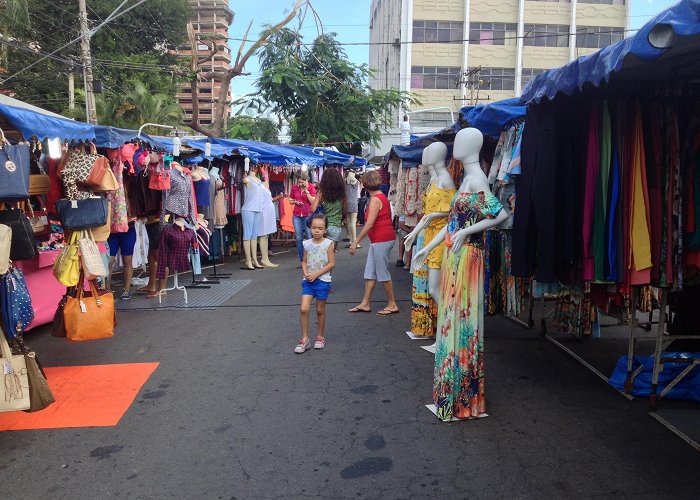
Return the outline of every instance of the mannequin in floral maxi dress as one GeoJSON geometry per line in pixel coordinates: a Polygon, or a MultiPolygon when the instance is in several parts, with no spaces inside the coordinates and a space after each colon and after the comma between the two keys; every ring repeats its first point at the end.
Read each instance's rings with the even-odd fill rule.
{"type": "Polygon", "coordinates": [[[479,164],[479,152],[483,143],[483,136],[477,129],[469,128],[459,131],[455,138],[453,156],[463,162],[465,177],[451,205],[447,224],[428,245],[414,256],[416,266],[421,265],[432,250],[445,240],[440,287],[433,390],[433,401],[437,408],[437,417],[444,421],[450,421],[453,417],[463,419],[475,418],[486,412],[484,389],[484,342],[483,313],[484,273],[483,237],[485,230],[503,223],[509,217],[496,197],[490,192],[488,181],[479,164]]]}

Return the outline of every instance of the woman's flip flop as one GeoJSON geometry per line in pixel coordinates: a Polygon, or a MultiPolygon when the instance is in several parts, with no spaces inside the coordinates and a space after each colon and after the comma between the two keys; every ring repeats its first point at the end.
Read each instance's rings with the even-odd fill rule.
{"type": "Polygon", "coordinates": [[[377,313],[378,316],[385,316],[393,314],[396,314],[400,312],[398,309],[394,310],[390,310],[385,308],[377,313]]]}
{"type": "Polygon", "coordinates": [[[353,313],[371,313],[371,310],[360,309],[360,308],[356,306],[348,310],[348,312],[353,313]]]}

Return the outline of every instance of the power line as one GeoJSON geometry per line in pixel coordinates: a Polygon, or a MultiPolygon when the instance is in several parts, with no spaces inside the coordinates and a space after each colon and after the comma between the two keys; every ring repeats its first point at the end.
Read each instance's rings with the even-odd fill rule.
{"type": "MultiPolygon", "coordinates": [[[[54,55],[69,46],[83,39],[82,34],[46,56],[23,68],[3,80],[1,84],[4,84],[11,79],[33,67],[48,57],[54,55]]],[[[123,11],[118,14],[112,13],[106,20],[91,31],[92,35],[103,26],[112,20],[120,17],[147,0],[139,0],[136,4],[123,11]]]]}

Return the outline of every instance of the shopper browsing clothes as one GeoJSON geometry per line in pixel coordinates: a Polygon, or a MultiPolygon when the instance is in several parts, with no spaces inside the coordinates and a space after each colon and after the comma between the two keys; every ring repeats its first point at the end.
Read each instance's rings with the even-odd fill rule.
{"type": "Polygon", "coordinates": [[[335,267],[335,258],[333,246],[333,241],[324,237],[327,227],[327,217],[323,214],[314,214],[311,218],[310,223],[311,239],[303,241],[304,252],[302,262],[303,277],[302,282],[302,296],[300,309],[302,337],[294,349],[296,353],[302,353],[311,348],[311,341],[309,337],[309,314],[312,298],[316,298],[316,310],[318,326],[318,331],[313,348],[318,349],[325,348],[325,338],[324,334],[326,301],[331,289],[331,276],[330,271],[335,267]]]}
{"type": "Polygon", "coordinates": [[[307,172],[300,172],[297,177],[297,183],[292,187],[289,197],[290,203],[294,205],[293,214],[293,222],[297,246],[298,254],[301,263],[304,251],[303,242],[308,235],[307,226],[307,222],[312,212],[311,207],[311,203],[315,200],[316,192],[315,186],[309,182],[309,178],[307,172]]]}

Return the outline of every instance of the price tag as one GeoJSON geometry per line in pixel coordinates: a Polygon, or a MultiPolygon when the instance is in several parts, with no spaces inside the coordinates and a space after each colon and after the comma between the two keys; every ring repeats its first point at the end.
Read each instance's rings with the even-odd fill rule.
{"type": "Polygon", "coordinates": [[[72,200],[71,203],[71,208],[76,209],[78,208],[78,205],[77,200],[72,200]]]}
{"type": "Polygon", "coordinates": [[[80,301],[80,308],[82,313],[87,313],[87,310],[85,305],[83,301],[80,301]]]}
{"type": "Polygon", "coordinates": [[[3,364],[3,371],[4,375],[11,375],[13,372],[13,368],[11,362],[12,361],[6,360],[3,364]]]}

